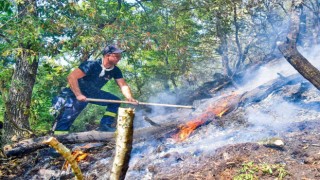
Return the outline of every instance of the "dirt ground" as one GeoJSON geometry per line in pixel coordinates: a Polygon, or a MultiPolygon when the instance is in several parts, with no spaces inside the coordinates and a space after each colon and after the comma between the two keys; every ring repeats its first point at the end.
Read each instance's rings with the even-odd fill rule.
{"type": "MultiPolygon", "coordinates": [[[[299,131],[289,132],[284,137],[277,137],[285,143],[284,147],[274,146],[265,142],[257,143],[242,143],[224,146],[210,153],[206,152],[181,153],[175,152],[165,153],[159,157],[162,163],[152,163],[148,162],[148,157],[141,157],[139,162],[129,169],[129,175],[126,179],[252,179],[320,179],[320,122],[312,122],[310,123],[300,123],[293,125],[292,129],[299,129],[299,131]],[[148,175],[142,175],[139,171],[148,170],[148,175]]],[[[61,170],[64,162],[64,159],[47,148],[22,157],[9,159],[1,159],[0,174],[1,179],[71,179],[74,177],[71,170],[61,170]]],[[[96,143],[84,151],[89,154],[87,158],[79,163],[86,180],[87,179],[102,179],[109,174],[111,158],[113,154],[114,144],[107,144],[96,143]],[[103,158],[109,165],[102,163],[103,158]]],[[[156,151],[162,151],[164,147],[159,146],[156,151]]]]}
{"type": "Polygon", "coordinates": [[[226,146],[219,148],[212,154],[199,155],[193,163],[188,161],[188,157],[179,158],[187,162],[176,168],[161,169],[153,168],[155,179],[174,179],[178,177],[181,179],[231,179],[235,178],[246,179],[273,179],[277,178],[280,179],[320,179],[320,124],[318,123],[312,123],[307,126],[303,127],[305,125],[298,125],[303,131],[289,133],[285,136],[280,138],[285,142],[284,147],[279,147],[266,143],[245,143],[226,146]]]}

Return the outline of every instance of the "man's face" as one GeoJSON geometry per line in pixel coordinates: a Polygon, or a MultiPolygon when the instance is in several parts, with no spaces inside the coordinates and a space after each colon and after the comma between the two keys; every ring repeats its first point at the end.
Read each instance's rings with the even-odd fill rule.
{"type": "Polygon", "coordinates": [[[114,65],[116,65],[120,60],[122,56],[120,53],[115,53],[108,55],[109,62],[114,65]]]}

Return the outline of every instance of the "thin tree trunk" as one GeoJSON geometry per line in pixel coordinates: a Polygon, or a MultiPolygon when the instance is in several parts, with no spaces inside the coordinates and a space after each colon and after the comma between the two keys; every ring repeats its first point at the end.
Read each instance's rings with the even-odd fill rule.
{"type": "Polygon", "coordinates": [[[237,20],[237,5],[235,1],[233,1],[233,17],[235,29],[235,38],[238,51],[238,62],[237,60],[236,65],[234,71],[235,71],[234,73],[235,75],[237,71],[240,70],[240,69],[243,64],[244,59],[243,58],[242,48],[240,43],[239,36],[239,28],[240,28],[238,23],[237,20]]]}
{"type": "Polygon", "coordinates": [[[303,1],[299,2],[293,1],[293,5],[291,15],[290,28],[285,42],[279,43],[278,47],[281,52],[289,63],[305,78],[310,82],[318,89],[320,90],[320,71],[316,68],[304,57],[298,52],[296,43],[298,38],[300,21],[300,16],[302,12],[302,5],[303,1]]]}
{"type": "Polygon", "coordinates": [[[226,32],[223,28],[223,19],[220,12],[218,12],[217,15],[217,21],[216,25],[217,37],[219,38],[220,42],[220,46],[218,52],[222,57],[222,62],[223,72],[224,76],[229,77],[233,76],[232,75],[232,72],[230,68],[228,54],[228,44],[227,39],[226,32]]]}
{"type": "Polygon", "coordinates": [[[134,110],[132,109],[119,108],[118,115],[119,113],[118,120],[117,128],[116,147],[116,151],[115,158],[113,162],[112,171],[110,177],[111,180],[115,180],[124,179],[129,166],[130,154],[131,154],[133,138],[133,128],[134,110]]]}

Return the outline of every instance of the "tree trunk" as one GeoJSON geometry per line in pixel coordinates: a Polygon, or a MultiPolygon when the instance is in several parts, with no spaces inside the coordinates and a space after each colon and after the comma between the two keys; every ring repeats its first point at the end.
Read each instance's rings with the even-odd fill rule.
{"type": "Polygon", "coordinates": [[[116,148],[115,157],[113,162],[112,171],[110,177],[111,180],[115,180],[124,179],[129,166],[129,162],[132,148],[133,136],[133,128],[134,110],[129,108],[128,109],[124,108],[119,108],[118,114],[119,114],[118,118],[117,131],[116,144],[116,148]]]}
{"type": "MultiPolygon", "coordinates": [[[[38,65],[38,56],[37,52],[31,50],[32,42],[24,42],[20,44],[20,48],[16,50],[16,60],[15,67],[12,78],[7,98],[5,103],[4,124],[3,136],[1,137],[1,141],[0,146],[9,142],[12,140],[17,140],[24,136],[28,134],[32,134],[29,123],[28,119],[30,115],[30,107],[32,94],[32,90],[35,82],[38,65]]],[[[18,18],[21,18],[29,14],[35,17],[37,16],[37,11],[30,12],[26,10],[28,5],[21,3],[18,6],[18,18]]],[[[36,0],[30,0],[29,3],[30,6],[36,7],[36,0]]]]}
{"type": "Polygon", "coordinates": [[[223,19],[220,12],[218,12],[217,15],[217,21],[216,25],[217,37],[218,37],[220,41],[220,45],[218,51],[218,52],[222,57],[222,62],[223,72],[224,76],[228,77],[232,77],[232,72],[229,64],[228,51],[228,44],[227,39],[226,30],[224,30],[223,25],[223,19]]]}
{"type": "Polygon", "coordinates": [[[305,78],[310,82],[318,89],[320,90],[320,71],[316,68],[304,57],[298,52],[296,43],[298,38],[300,21],[300,16],[302,12],[302,4],[303,2],[298,3],[294,2],[291,15],[291,19],[290,23],[289,32],[287,36],[286,41],[278,44],[278,47],[281,52],[287,61],[305,78]]]}
{"type": "Polygon", "coordinates": [[[33,87],[35,82],[38,65],[38,61],[37,59],[30,63],[28,60],[31,55],[27,50],[23,50],[23,51],[16,61],[16,66],[13,75],[7,101],[5,103],[5,108],[6,108],[4,120],[4,133],[2,139],[2,141],[6,143],[10,142],[12,138],[15,134],[18,139],[22,137],[27,133],[30,134],[30,127],[28,119],[30,114],[30,108],[32,92],[33,87]]]}
{"type": "Polygon", "coordinates": [[[239,29],[240,29],[237,19],[237,4],[234,0],[233,3],[233,21],[235,28],[235,39],[237,47],[238,53],[238,59],[236,63],[236,65],[234,69],[234,74],[236,74],[236,72],[242,68],[244,60],[243,55],[242,49],[239,38],[239,29]]]}

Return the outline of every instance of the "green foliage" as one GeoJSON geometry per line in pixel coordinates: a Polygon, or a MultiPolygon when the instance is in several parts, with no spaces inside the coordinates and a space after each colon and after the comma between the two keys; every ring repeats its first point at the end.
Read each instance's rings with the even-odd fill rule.
{"type": "Polygon", "coordinates": [[[49,113],[49,109],[51,106],[51,101],[53,97],[57,95],[60,91],[62,87],[66,86],[66,79],[68,72],[69,74],[70,69],[64,66],[57,64],[52,60],[47,60],[40,64],[38,71],[37,82],[34,87],[33,92],[31,107],[31,115],[29,119],[31,127],[35,130],[48,130],[52,127],[53,121],[53,117],[49,113]]]}
{"type": "Polygon", "coordinates": [[[254,162],[250,161],[251,162],[244,163],[242,164],[242,168],[239,170],[238,175],[237,175],[232,179],[237,180],[249,180],[258,179],[258,176],[268,176],[275,177],[281,180],[282,179],[287,175],[288,175],[288,173],[285,169],[285,165],[279,164],[269,164],[265,163],[259,164],[254,164],[254,162]]]}
{"type": "Polygon", "coordinates": [[[72,125],[70,131],[73,132],[79,132],[88,130],[87,127],[87,126],[95,128],[99,127],[100,120],[102,117],[105,111],[106,107],[104,107],[92,104],[88,104],[88,106],[83,110],[75,121],[72,125]]]}
{"type": "Polygon", "coordinates": [[[11,8],[11,2],[7,0],[4,0],[0,1],[0,17],[5,17],[3,16],[11,15],[13,12],[11,8]]]}
{"type": "Polygon", "coordinates": [[[5,109],[5,104],[4,104],[8,97],[8,93],[10,86],[10,80],[12,79],[13,69],[12,64],[12,60],[9,58],[3,57],[0,53],[0,61],[1,59],[0,68],[0,96],[1,94],[0,103],[0,121],[3,121],[5,109]]]}

